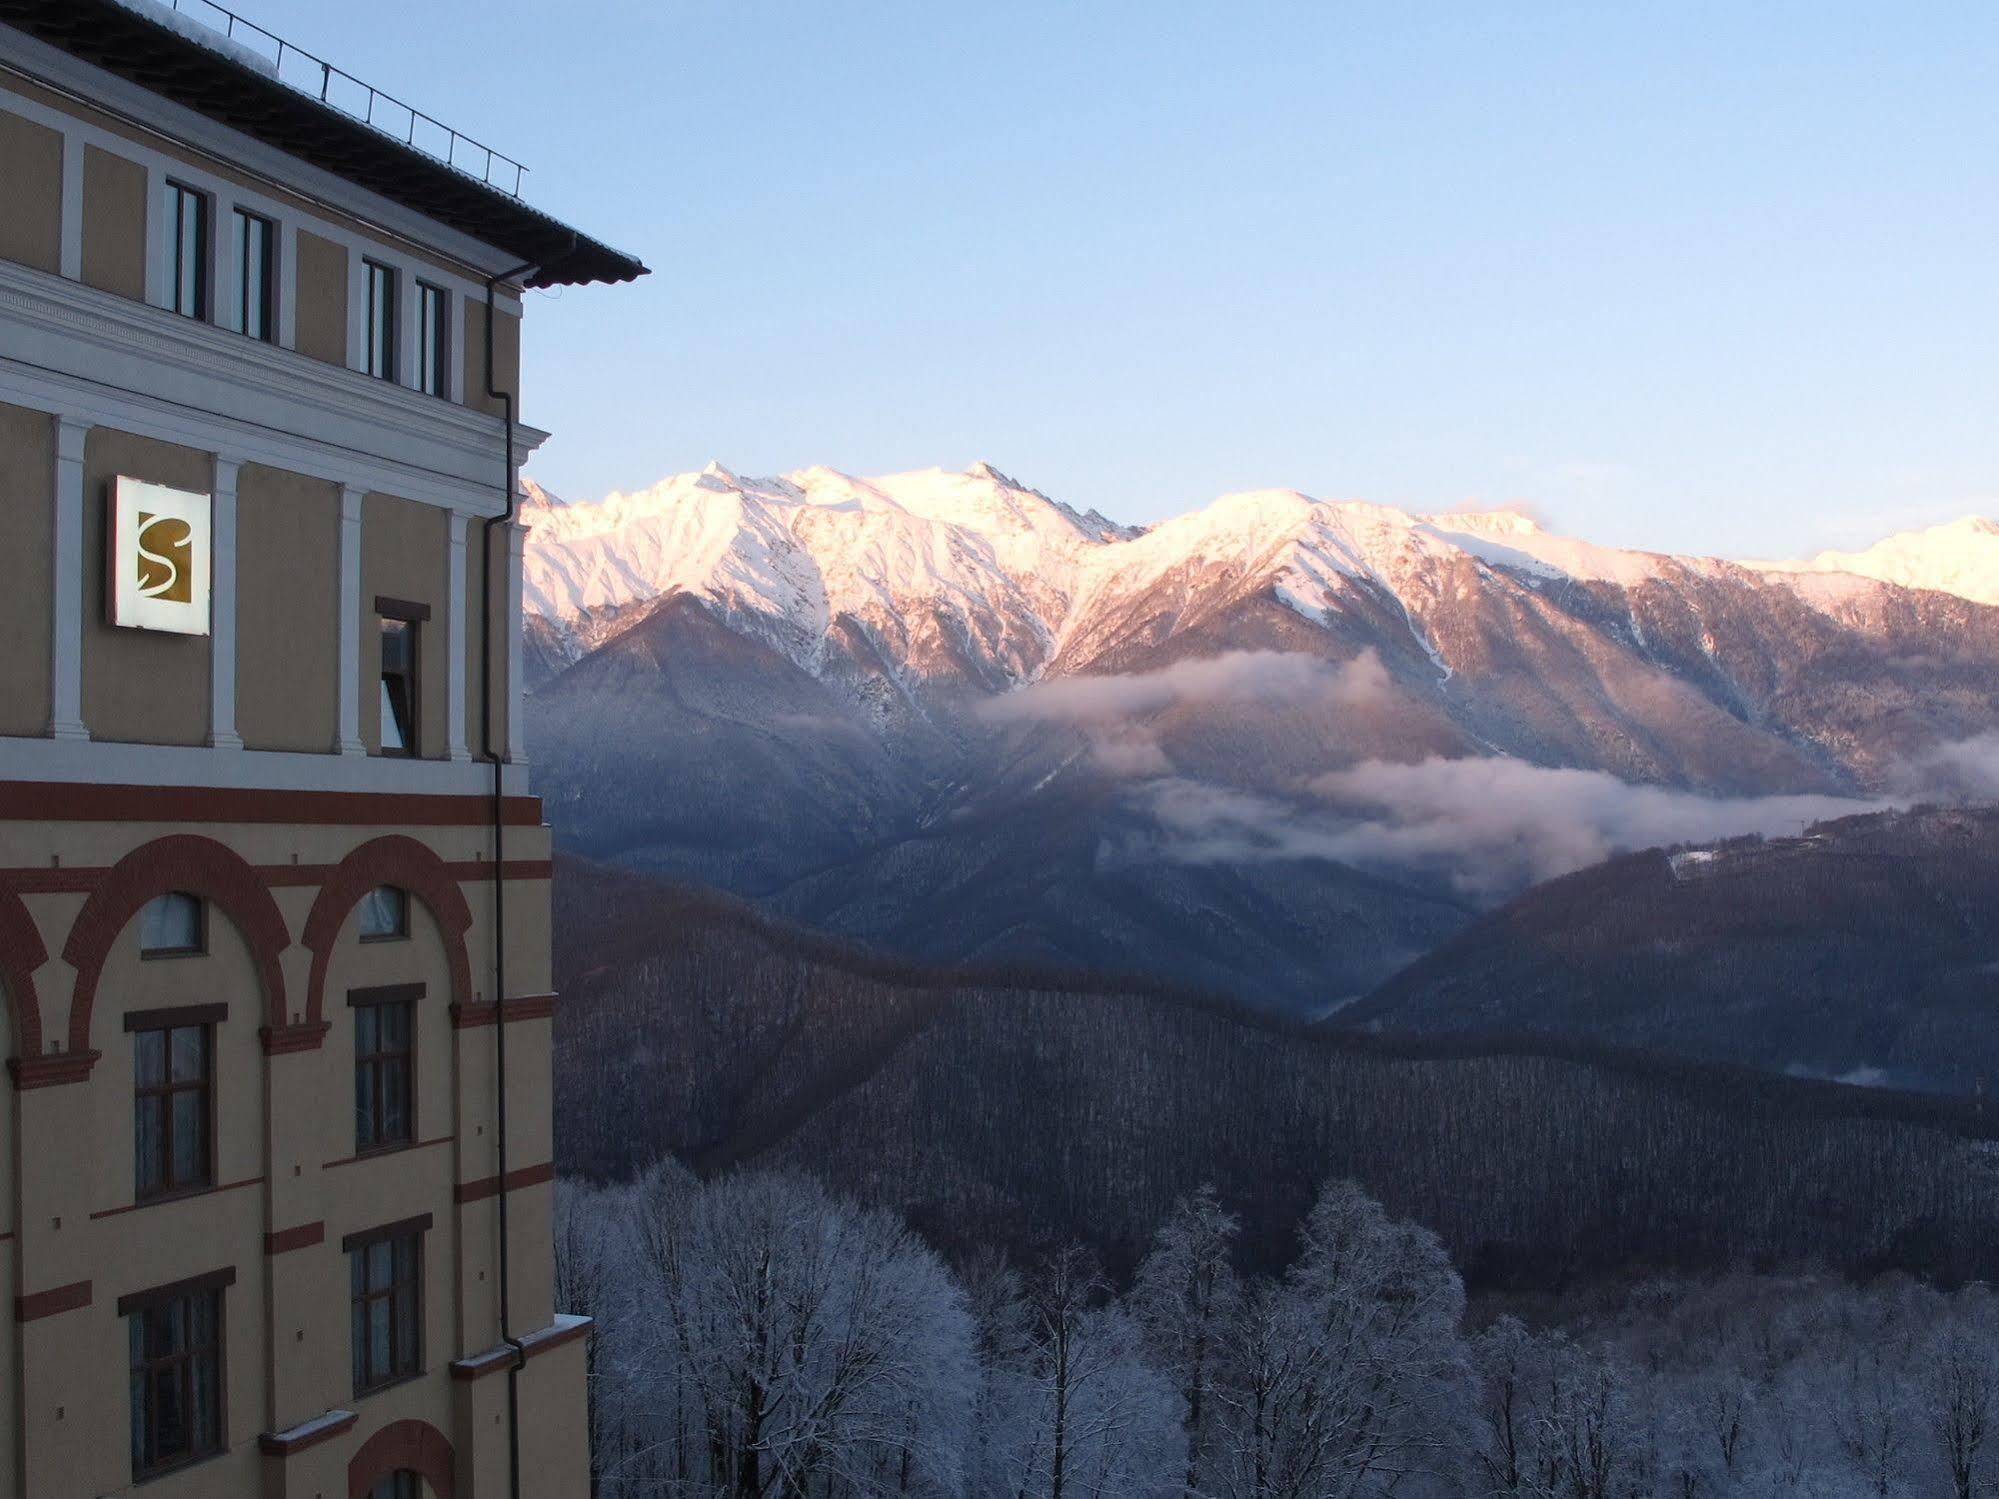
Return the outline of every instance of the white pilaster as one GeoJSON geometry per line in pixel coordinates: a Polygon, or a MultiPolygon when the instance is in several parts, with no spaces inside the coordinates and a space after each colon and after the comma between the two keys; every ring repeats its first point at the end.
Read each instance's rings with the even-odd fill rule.
{"type": "Polygon", "coordinates": [[[360,371],[365,369],[365,354],[367,315],[367,277],[364,259],[357,247],[349,246],[347,253],[347,364],[350,369],[360,371]]]}
{"type": "Polygon", "coordinates": [[[508,705],[506,731],[508,761],[518,764],[526,764],[524,711],[523,626],[523,557],[528,528],[516,521],[507,526],[508,555],[507,570],[507,614],[505,624],[507,648],[506,672],[508,705]]]}
{"type": "Polygon", "coordinates": [[[467,515],[454,509],[448,514],[448,563],[446,675],[448,759],[461,762],[471,759],[466,742],[467,648],[467,568],[466,563],[467,515]]]}
{"type": "Polygon", "coordinates": [[[287,350],[296,348],[297,256],[297,223],[293,217],[287,216],[278,221],[277,312],[277,343],[287,350]]]}
{"type": "Polygon", "coordinates": [[[448,396],[460,404],[471,404],[470,394],[465,387],[465,319],[468,299],[454,292],[446,292],[448,310],[445,332],[448,396]]]}
{"type": "Polygon", "coordinates": [[[208,210],[211,218],[209,241],[210,318],[216,325],[239,333],[243,331],[238,262],[240,250],[238,243],[234,201],[218,194],[211,199],[208,210]]]}
{"type": "Polygon", "coordinates": [[[147,167],[147,199],[144,216],[147,249],[145,283],[145,301],[156,307],[168,307],[173,243],[172,226],[167,224],[164,212],[165,170],[158,162],[152,162],[147,167]]]}
{"type": "Polygon", "coordinates": [[[240,749],[244,746],[236,727],[237,486],[240,462],[218,454],[214,459],[211,499],[211,706],[208,745],[221,749],[240,749]]]}
{"type": "Polygon", "coordinates": [[[342,486],[338,587],[338,705],[335,750],[342,755],[363,755],[366,751],[360,733],[360,695],[363,674],[361,656],[361,579],[363,490],[350,486],[342,486]]]}
{"type": "Polygon", "coordinates": [[[85,142],[80,134],[72,132],[64,135],[62,152],[60,274],[69,280],[81,280],[82,271],[84,160],[85,142]]]}
{"type": "Polygon", "coordinates": [[[393,277],[396,287],[395,299],[396,379],[399,384],[412,389],[418,388],[420,379],[418,352],[418,291],[415,278],[405,270],[398,270],[393,277]]]}
{"type": "Polygon", "coordinates": [[[84,557],[84,455],[89,423],[58,416],[56,438],[54,544],[52,549],[51,694],[50,738],[80,742],[91,737],[82,717],[81,693],[84,557]]]}

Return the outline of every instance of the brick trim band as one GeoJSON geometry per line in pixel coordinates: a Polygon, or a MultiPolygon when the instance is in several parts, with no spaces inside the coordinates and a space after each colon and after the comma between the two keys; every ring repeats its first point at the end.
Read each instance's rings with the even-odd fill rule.
{"type": "Polygon", "coordinates": [[[325,1237],[325,1223],[321,1220],[265,1234],[264,1239],[264,1251],[267,1256],[275,1256],[321,1244],[325,1237]]]}
{"type": "MultiPolygon", "coordinates": [[[[506,1001],[504,1008],[508,1023],[552,1018],[558,996],[554,992],[545,994],[517,996],[506,1001]]],[[[450,1007],[451,1022],[455,1030],[495,1024],[501,1007],[488,1000],[466,1004],[455,1004],[450,1007]]]]}
{"type": "MultiPolygon", "coordinates": [[[[498,1195],[501,1178],[497,1175],[457,1184],[454,1188],[454,1200],[461,1205],[479,1201],[498,1195]]],[[[551,1182],[555,1176],[553,1162],[521,1168],[507,1173],[506,1190],[510,1192],[527,1187],[551,1182]]]]}
{"type": "MultiPolygon", "coordinates": [[[[287,823],[358,826],[480,826],[490,821],[490,801],[485,795],[283,790],[0,781],[0,821],[105,821],[185,823],[287,823]]],[[[539,798],[516,796],[504,800],[503,817],[508,826],[540,826],[544,818],[539,798]]]]}
{"type": "Polygon", "coordinates": [[[36,1293],[17,1296],[15,1300],[16,1321],[25,1323],[92,1305],[93,1283],[88,1279],[36,1293]]]}

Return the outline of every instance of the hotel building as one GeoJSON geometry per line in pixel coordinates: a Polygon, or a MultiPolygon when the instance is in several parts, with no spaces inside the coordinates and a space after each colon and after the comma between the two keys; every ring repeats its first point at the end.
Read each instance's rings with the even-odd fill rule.
{"type": "Polygon", "coordinates": [[[534,287],[632,280],[644,266],[524,205],[517,165],[319,59],[197,1],[0,0],[0,954],[0,1087],[0,1261],[13,1301],[0,1323],[0,1494],[288,1499],[580,1499],[587,1491],[583,1322],[552,1305],[548,841],[521,748],[519,465],[543,439],[515,410],[523,293],[534,287]]]}

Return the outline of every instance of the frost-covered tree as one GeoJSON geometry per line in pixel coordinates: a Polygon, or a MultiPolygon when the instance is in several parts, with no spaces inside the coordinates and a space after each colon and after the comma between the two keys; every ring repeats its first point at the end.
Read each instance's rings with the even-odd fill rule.
{"type": "Polygon", "coordinates": [[[1029,1336],[1008,1460],[1008,1491],[1022,1499],[1148,1499],[1177,1492],[1182,1475],[1181,1411],[1170,1382],[1147,1362],[1142,1338],[1132,1315],[1110,1298],[1109,1287],[1088,1251],[1069,1245],[1049,1255],[1028,1284],[1029,1336]]]}
{"type": "Polygon", "coordinates": [[[1300,1254],[1281,1283],[1259,1285],[1246,1297],[1231,1339],[1228,1374],[1219,1397],[1224,1411],[1215,1487],[1235,1499],[1292,1499],[1389,1494],[1422,1479],[1439,1479],[1451,1459],[1468,1375],[1457,1330],[1464,1306],[1462,1286],[1435,1236],[1415,1225],[1394,1221],[1353,1183],[1342,1181],[1324,1187],[1301,1229],[1300,1254]]]}
{"type": "Polygon", "coordinates": [[[1228,1326],[1239,1312],[1241,1293],[1231,1256],[1240,1221],[1222,1208],[1212,1187],[1204,1185],[1193,1196],[1178,1200],[1137,1273],[1131,1299],[1152,1358],[1173,1383],[1183,1406],[1187,1456],[1183,1487],[1190,1496],[1205,1493],[1206,1457],[1217,1415],[1214,1393],[1228,1326]]]}
{"type": "Polygon", "coordinates": [[[1947,1325],[1930,1336],[1922,1357],[1924,1370],[1917,1393],[1924,1425],[1947,1478],[1953,1499],[1968,1499],[1985,1490],[1994,1425],[1999,1422],[1999,1347],[1995,1347],[1987,1321],[1959,1311],[1947,1325]]]}
{"type": "Polygon", "coordinates": [[[636,1318],[663,1388],[673,1385],[700,1443],[688,1462],[684,1416],[668,1432],[683,1448],[675,1473],[684,1487],[746,1499],[805,1499],[809,1494],[954,1493],[971,1390],[972,1328],[962,1293],[937,1257],[896,1220],[836,1199],[810,1178],[778,1174],[735,1175],[702,1187],[665,1173],[640,1184],[631,1209],[636,1318]]]}

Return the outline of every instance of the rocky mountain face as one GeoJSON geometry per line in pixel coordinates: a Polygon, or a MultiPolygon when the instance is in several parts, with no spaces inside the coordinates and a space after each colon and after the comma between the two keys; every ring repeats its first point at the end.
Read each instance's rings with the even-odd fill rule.
{"type": "Polygon", "coordinates": [[[1999,529],[1978,520],[1896,539],[1867,553],[1786,565],[1623,552],[1552,534],[1518,513],[1423,515],[1281,491],[1237,495],[1141,532],[1061,504],[986,466],[860,480],[823,469],[752,481],[713,467],[585,506],[532,492],[526,585],[533,678],[531,745],[559,837],[583,853],[723,886],[779,913],[924,956],[1150,972],[1294,1012],[1323,1013],[1361,994],[1519,888],[1627,849],[1753,832],[1794,833],[1813,820],[1937,794],[1999,790],[1999,758],[1980,749],[1999,724],[1999,529]]]}

